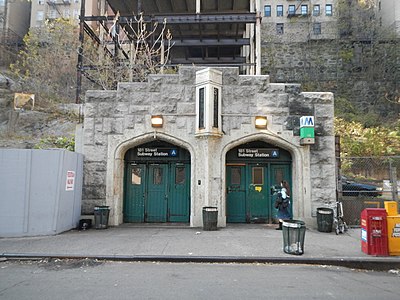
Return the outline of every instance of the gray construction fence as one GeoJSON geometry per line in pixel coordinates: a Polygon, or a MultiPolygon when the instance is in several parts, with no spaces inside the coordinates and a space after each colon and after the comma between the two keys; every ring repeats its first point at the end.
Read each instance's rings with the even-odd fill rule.
{"type": "Polygon", "coordinates": [[[48,150],[18,149],[0,149],[0,237],[12,237],[45,235],[56,234],[77,227],[81,213],[81,207],[83,168],[83,155],[78,153],[60,149],[48,150]]]}

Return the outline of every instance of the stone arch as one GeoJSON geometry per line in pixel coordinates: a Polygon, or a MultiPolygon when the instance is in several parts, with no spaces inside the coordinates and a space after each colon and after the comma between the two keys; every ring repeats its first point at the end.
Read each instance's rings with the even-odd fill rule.
{"type": "Polygon", "coordinates": [[[232,149],[246,143],[256,141],[263,141],[277,146],[288,151],[292,157],[292,185],[293,213],[295,217],[305,217],[307,209],[305,203],[306,195],[311,189],[310,181],[305,181],[304,178],[310,178],[309,169],[309,151],[304,151],[304,148],[295,145],[289,142],[280,136],[273,134],[260,133],[250,134],[251,135],[244,136],[239,139],[230,142],[225,145],[221,152],[221,171],[223,183],[222,185],[223,189],[222,193],[223,197],[221,205],[222,212],[226,212],[226,167],[225,169],[226,161],[226,154],[232,149]]]}
{"type": "MultiPolygon", "coordinates": [[[[106,204],[111,208],[109,225],[118,225],[123,223],[123,215],[122,211],[123,207],[124,189],[124,156],[127,151],[132,148],[151,141],[157,139],[176,145],[189,151],[191,158],[191,182],[194,176],[193,171],[195,167],[195,153],[193,147],[187,142],[173,136],[164,133],[156,132],[158,133],[152,132],[126,139],[115,143],[115,146],[109,146],[108,152],[107,165],[106,199],[106,204]]],[[[193,187],[191,186],[191,203],[193,201],[193,187]]],[[[193,215],[193,205],[191,204],[191,215],[193,215]]]]}

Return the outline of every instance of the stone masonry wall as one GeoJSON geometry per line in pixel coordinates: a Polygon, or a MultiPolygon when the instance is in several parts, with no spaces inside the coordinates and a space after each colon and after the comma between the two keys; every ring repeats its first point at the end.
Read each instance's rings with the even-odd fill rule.
{"type": "Polygon", "coordinates": [[[95,205],[111,205],[114,209],[115,224],[121,222],[123,190],[122,178],[123,154],[129,148],[154,138],[159,138],[190,150],[192,158],[191,211],[191,226],[198,226],[201,221],[201,207],[206,204],[218,205],[221,209],[219,222],[224,223],[225,196],[222,189],[225,184],[225,153],[236,146],[249,141],[262,140],[283,148],[292,153],[293,165],[293,194],[296,207],[295,214],[306,220],[311,220],[316,207],[324,203],[333,203],[335,191],[335,170],[333,124],[333,95],[329,93],[302,93],[298,84],[270,84],[268,76],[239,76],[237,68],[216,68],[222,72],[222,126],[223,136],[210,138],[195,136],[196,103],[195,84],[196,72],[204,68],[181,67],[178,74],[168,75],[152,75],[145,83],[119,83],[117,91],[89,91],[86,95],[83,146],[85,157],[84,169],[83,214],[91,214],[95,205]],[[299,118],[305,115],[315,115],[316,144],[301,146],[299,135],[299,118]],[[268,130],[261,130],[254,128],[254,119],[255,115],[266,115],[268,119],[268,130]],[[156,130],[150,126],[150,117],[154,114],[162,114],[165,122],[164,127],[156,130]],[[199,179],[208,183],[201,186],[195,184],[199,179]]]}

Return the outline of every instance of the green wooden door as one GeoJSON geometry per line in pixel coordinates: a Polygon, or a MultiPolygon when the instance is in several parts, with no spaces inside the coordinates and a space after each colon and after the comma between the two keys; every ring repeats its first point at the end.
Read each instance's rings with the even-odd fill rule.
{"type": "Polygon", "coordinates": [[[238,223],[242,223],[246,222],[246,177],[245,166],[227,166],[227,180],[227,209],[226,207],[227,222],[238,223]]]}
{"type": "Polygon", "coordinates": [[[267,167],[262,165],[248,165],[248,184],[247,207],[247,222],[262,222],[264,223],[268,221],[270,208],[269,201],[269,193],[267,175],[267,167]]]}
{"type": "MultiPolygon", "coordinates": [[[[271,204],[272,218],[276,220],[277,210],[274,206],[274,205],[277,195],[281,188],[280,183],[284,180],[286,180],[289,184],[291,187],[290,164],[280,164],[278,165],[271,165],[271,177],[270,186],[271,204]]],[[[292,216],[292,202],[289,208],[291,213],[292,216]]],[[[292,195],[290,198],[292,199],[292,195]]]]}
{"type": "Polygon", "coordinates": [[[124,222],[144,222],[145,205],[145,201],[146,166],[143,164],[128,164],[126,168],[125,185],[125,193],[123,211],[124,218],[124,222]]]}
{"type": "Polygon", "coordinates": [[[171,165],[170,172],[169,188],[168,201],[168,221],[173,222],[189,222],[190,212],[190,164],[175,163],[171,165]]]}
{"type": "Polygon", "coordinates": [[[123,210],[124,222],[189,222],[190,214],[190,164],[175,163],[169,164],[128,164],[126,168],[125,179],[125,193],[123,210]]]}
{"type": "Polygon", "coordinates": [[[168,176],[167,169],[168,169],[166,164],[156,164],[148,166],[147,194],[145,206],[145,222],[166,222],[167,218],[167,184],[168,176]]]}

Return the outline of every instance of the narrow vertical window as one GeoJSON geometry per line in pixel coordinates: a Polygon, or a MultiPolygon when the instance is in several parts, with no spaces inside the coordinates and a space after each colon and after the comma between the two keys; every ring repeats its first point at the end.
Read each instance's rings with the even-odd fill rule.
{"type": "Polygon", "coordinates": [[[141,183],[141,176],[142,178],[141,172],[141,168],[137,167],[133,167],[131,173],[131,183],[134,185],[140,185],[141,183]]]}
{"type": "Polygon", "coordinates": [[[153,183],[154,185],[158,185],[162,184],[163,169],[158,167],[156,168],[154,168],[153,173],[153,183]]]}
{"type": "Polygon", "coordinates": [[[327,4],[325,8],[325,12],[326,16],[332,16],[332,6],[331,4],[327,4]]]}
{"type": "Polygon", "coordinates": [[[295,5],[289,5],[289,7],[288,12],[289,16],[293,16],[295,15],[295,11],[296,11],[295,5]]]}
{"type": "Polygon", "coordinates": [[[284,24],[282,23],[278,23],[277,22],[276,27],[277,34],[284,34],[284,24]]]}
{"type": "Polygon", "coordinates": [[[263,185],[264,183],[264,169],[261,167],[253,167],[252,170],[252,184],[259,185],[263,185]]]}
{"type": "Polygon", "coordinates": [[[308,5],[301,5],[301,14],[303,15],[307,15],[308,13],[308,5]]]}
{"type": "Polygon", "coordinates": [[[274,173],[275,183],[277,185],[278,185],[284,180],[283,171],[282,169],[275,169],[274,173]]]}
{"type": "Polygon", "coordinates": [[[320,14],[320,5],[314,5],[313,8],[313,16],[319,16],[320,14]]]}
{"type": "Polygon", "coordinates": [[[204,118],[205,98],[205,88],[200,88],[199,91],[199,128],[205,128],[204,122],[204,118]]]}
{"type": "Polygon", "coordinates": [[[218,128],[219,126],[218,122],[219,116],[219,112],[218,114],[219,108],[219,89],[214,87],[213,98],[214,103],[213,104],[213,126],[214,128],[218,128]]]}
{"type": "Polygon", "coordinates": [[[233,167],[231,170],[231,185],[240,185],[241,183],[241,168],[239,167],[233,167]]]}
{"type": "Polygon", "coordinates": [[[185,168],[184,166],[182,167],[176,167],[175,172],[175,183],[176,185],[180,185],[185,184],[185,177],[186,179],[185,172],[185,168]]]}
{"type": "Polygon", "coordinates": [[[264,8],[264,16],[267,17],[271,17],[271,6],[269,5],[265,5],[264,8]]]}
{"type": "Polygon", "coordinates": [[[277,8],[277,15],[278,17],[282,17],[283,15],[283,5],[277,5],[276,10],[277,8]]]}

